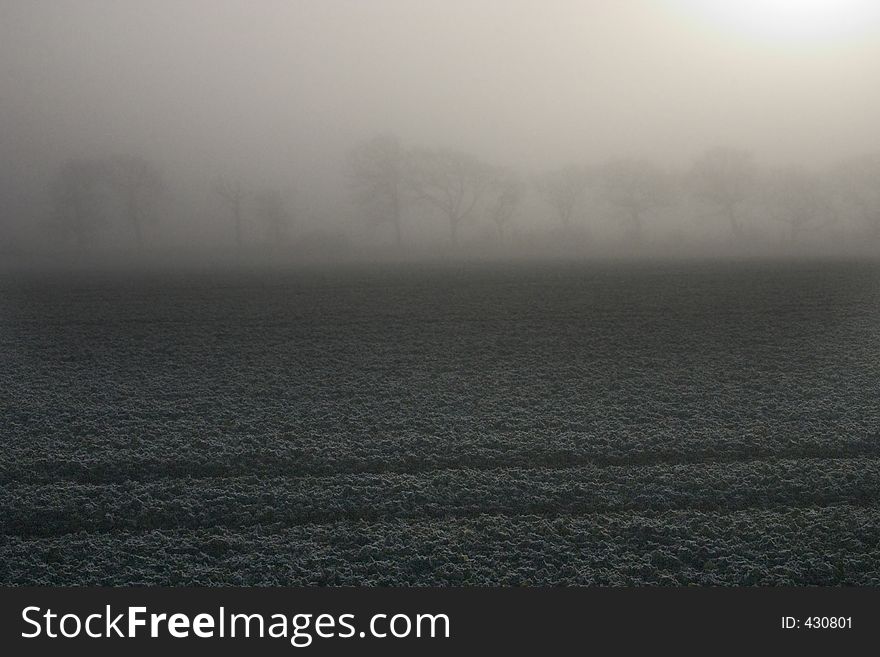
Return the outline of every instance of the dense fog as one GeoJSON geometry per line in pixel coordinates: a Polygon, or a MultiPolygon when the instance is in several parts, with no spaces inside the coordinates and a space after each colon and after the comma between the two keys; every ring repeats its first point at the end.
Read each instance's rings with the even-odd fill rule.
{"type": "Polygon", "coordinates": [[[731,15],[720,0],[517,1],[513,0],[350,1],[86,0],[75,2],[4,0],[0,5],[0,260],[16,263],[154,258],[242,258],[293,263],[318,259],[646,255],[880,254],[880,5],[843,0],[844,11],[775,16],[753,0],[731,15]]]}

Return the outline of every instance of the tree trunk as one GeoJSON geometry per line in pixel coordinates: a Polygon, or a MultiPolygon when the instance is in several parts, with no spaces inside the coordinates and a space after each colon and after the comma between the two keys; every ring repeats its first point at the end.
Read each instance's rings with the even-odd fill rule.
{"type": "Polygon", "coordinates": [[[451,245],[454,249],[458,246],[457,227],[458,229],[459,219],[450,216],[450,235],[451,245]]]}
{"type": "Polygon", "coordinates": [[[240,249],[242,245],[241,222],[241,212],[240,203],[236,201],[234,208],[235,235],[237,247],[240,249]]]}
{"type": "Polygon", "coordinates": [[[633,208],[631,217],[632,223],[632,239],[637,244],[641,244],[643,235],[641,213],[637,208],[633,208]]]}
{"type": "Polygon", "coordinates": [[[743,230],[736,213],[735,206],[731,204],[727,206],[725,211],[728,218],[729,224],[734,238],[738,240],[743,239],[743,230]]]}
{"type": "Polygon", "coordinates": [[[129,194],[127,205],[128,214],[134,230],[137,247],[139,251],[143,251],[143,239],[139,208],[136,200],[133,196],[133,194],[129,194]]]}
{"type": "Polygon", "coordinates": [[[395,187],[392,198],[393,222],[395,233],[396,244],[399,250],[402,248],[401,218],[400,199],[395,187]]]}
{"type": "Polygon", "coordinates": [[[74,218],[74,231],[78,249],[82,251],[88,250],[87,221],[85,217],[85,212],[81,204],[75,202],[73,210],[74,218]]]}
{"type": "Polygon", "coordinates": [[[398,218],[392,221],[395,233],[396,245],[398,249],[402,249],[402,237],[400,223],[398,218]]]}
{"type": "Polygon", "coordinates": [[[563,206],[559,208],[559,216],[562,224],[562,228],[564,233],[568,233],[569,230],[571,217],[573,209],[571,207],[563,206]]]}

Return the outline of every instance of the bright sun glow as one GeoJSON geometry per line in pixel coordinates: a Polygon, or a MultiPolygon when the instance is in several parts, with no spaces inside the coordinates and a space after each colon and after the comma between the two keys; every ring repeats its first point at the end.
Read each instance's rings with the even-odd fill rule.
{"type": "Polygon", "coordinates": [[[857,38],[876,28],[880,17],[880,0],[681,0],[691,14],[723,30],[734,32],[741,36],[762,41],[773,42],[802,43],[839,42],[857,38]]]}

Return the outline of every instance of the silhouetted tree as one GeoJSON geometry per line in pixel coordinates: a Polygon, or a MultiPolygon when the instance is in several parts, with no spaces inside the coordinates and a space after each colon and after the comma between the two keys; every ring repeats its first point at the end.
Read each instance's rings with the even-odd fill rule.
{"type": "Polygon", "coordinates": [[[524,192],[524,186],[521,180],[510,172],[500,171],[494,176],[490,186],[491,201],[486,214],[498,229],[499,241],[504,242],[504,230],[511,220],[521,202],[524,192]]]}
{"type": "Polygon", "coordinates": [[[243,187],[239,181],[231,181],[225,178],[221,177],[215,181],[214,190],[217,195],[228,208],[232,215],[234,224],[236,245],[240,248],[243,242],[242,235],[242,207],[246,194],[243,187]]]}
{"type": "Polygon", "coordinates": [[[788,237],[791,242],[795,242],[804,230],[833,222],[836,218],[831,204],[827,186],[818,175],[801,167],[788,167],[769,171],[764,184],[765,194],[774,217],[788,226],[788,237]]]}
{"type": "Polygon", "coordinates": [[[616,160],[608,163],[601,168],[602,195],[607,202],[623,211],[630,222],[631,235],[635,241],[641,241],[643,232],[643,216],[646,212],[660,208],[668,204],[671,199],[671,186],[665,173],[654,164],[643,160],[616,160]]]}
{"type": "Polygon", "coordinates": [[[277,244],[287,241],[290,215],[281,193],[276,189],[266,189],[256,195],[255,200],[255,214],[262,224],[270,243],[277,244]]]}
{"type": "Polygon", "coordinates": [[[157,167],[144,158],[136,156],[115,156],[109,162],[107,168],[111,184],[120,196],[124,206],[127,219],[133,229],[138,248],[143,248],[143,224],[150,216],[151,209],[164,187],[161,175],[157,167]]]}
{"type": "Polygon", "coordinates": [[[360,210],[364,212],[369,221],[374,224],[388,223],[392,226],[398,247],[402,245],[401,219],[404,197],[406,154],[397,138],[392,135],[380,135],[357,145],[349,154],[348,177],[354,200],[360,210]]]}
{"type": "Polygon", "coordinates": [[[581,167],[570,165],[559,169],[549,171],[539,176],[536,181],[536,187],[540,195],[554,210],[564,229],[568,228],[572,219],[575,209],[584,196],[588,182],[588,173],[581,167]]]}
{"type": "Polygon", "coordinates": [[[97,160],[83,159],[70,159],[63,163],[57,170],[50,184],[50,191],[54,205],[59,230],[66,236],[72,236],[81,249],[87,248],[96,228],[103,220],[101,205],[103,201],[103,187],[106,180],[106,168],[104,163],[97,160]]]}
{"type": "Polygon", "coordinates": [[[757,168],[750,152],[722,147],[717,147],[704,152],[694,164],[689,174],[689,183],[696,197],[718,208],[727,220],[734,238],[743,238],[743,230],[739,208],[755,191],[757,176],[757,168]]]}
{"type": "Polygon", "coordinates": [[[848,207],[852,208],[857,219],[867,227],[870,237],[874,239],[880,239],[880,153],[871,153],[850,158],[842,162],[834,168],[832,175],[835,192],[848,207]]]}
{"type": "Polygon", "coordinates": [[[417,150],[410,154],[407,170],[407,186],[417,200],[426,202],[441,211],[449,223],[451,245],[455,246],[458,242],[457,231],[461,224],[471,216],[476,207],[487,191],[491,179],[490,168],[479,160],[468,154],[449,150],[417,150]]]}

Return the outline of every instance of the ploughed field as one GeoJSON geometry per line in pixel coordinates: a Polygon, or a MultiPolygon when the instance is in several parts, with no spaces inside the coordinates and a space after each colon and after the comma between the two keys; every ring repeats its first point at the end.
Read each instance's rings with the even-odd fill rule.
{"type": "Polygon", "coordinates": [[[0,294],[0,584],[455,584],[728,584],[880,584],[880,266],[868,262],[732,262],[355,266],[327,269],[61,275],[4,272],[0,294]]]}

